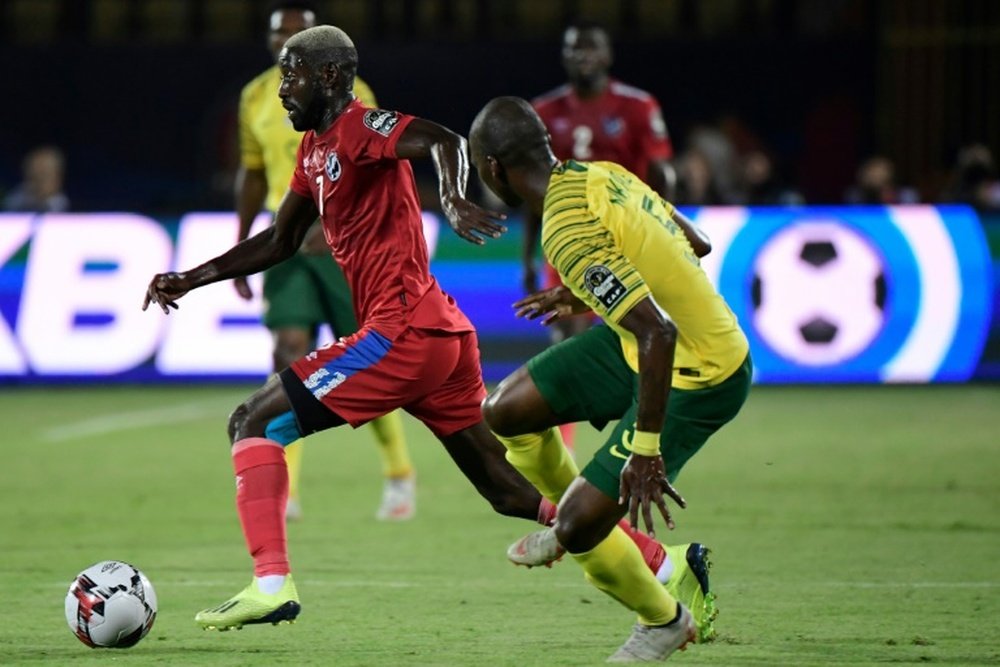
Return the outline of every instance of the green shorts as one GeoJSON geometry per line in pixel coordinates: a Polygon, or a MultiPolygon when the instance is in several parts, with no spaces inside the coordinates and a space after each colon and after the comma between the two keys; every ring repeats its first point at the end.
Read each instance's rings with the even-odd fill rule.
{"type": "Polygon", "coordinates": [[[308,255],[297,252],[294,256],[265,272],[263,289],[264,303],[263,322],[268,329],[299,328],[314,332],[321,324],[328,323],[337,337],[349,335],[357,331],[358,325],[354,312],[350,289],[340,268],[330,255],[308,255]]]}
{"type": "MultiPolygon", "coordinates": [[[[622,443],[631,439],[635,426],[638,403],[638,376],[628,365],[622,353],[619,337],[608,326],[600,325],[542,352],[528,362],[527,369],[538,389],[555,414],[564,422],[590,421],[599,431],[612,420],[619,420],[606,441],[582,472],[584,477],[611,498],[618,498],[620,472],[629,453],[622,443]]],[[[723,382],[712,387],[697,390],[671,389],[660,444],[669,480],[675,480],[682,467],[705,443],[711,435],[736,416],[748,396],[752,375],[752,364],[749,354],[742,365],[723,382]]]]}

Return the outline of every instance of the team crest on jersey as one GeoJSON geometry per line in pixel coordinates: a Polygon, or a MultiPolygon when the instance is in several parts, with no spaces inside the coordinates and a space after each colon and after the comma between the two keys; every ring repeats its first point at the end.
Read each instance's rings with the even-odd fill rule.
{"type": "Polygon", "coordinates": [[[611,137],[615,137],[619,135],[624,131],[625,125],[624,120],[620,117],[604,117],[602,121],[603,128],[606,134],[611,137]]]}
{"type": "Polygon", "coordinates": [[[364,114],[363,121],[365,126],[374,131],[384,136],[388,136],[398,123],[400,119],[397,112],[377,109],[371,109],[364,114]]]}
{"type": "Polygon", "coordinates": [[[332,151],[327,155],[325,167],[326,175],[331,182],[337,181],[340,177],[342,173],[342,167],[338,157],[336,151],[332,151]]]}
{"type": "Polygon", "coordinates": [[[584,274],[584,283],[586,288],[609,310],[625,296],[627,291],[623,284],[610,269],[602,265],[596,265],[587,269],[584,274]]]}

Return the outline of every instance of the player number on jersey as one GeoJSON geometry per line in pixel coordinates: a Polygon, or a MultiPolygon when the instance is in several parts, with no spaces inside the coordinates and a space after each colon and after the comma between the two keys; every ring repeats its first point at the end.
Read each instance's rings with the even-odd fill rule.
{"type": "Polygon", "coordinates": [[[591,128],[585,125],[581,125],[574,128],[572,133],[573,141],[573,155],[575,159],[582,160],[589,160],[592,156],[591,146],[593,138],[593,132],[591,128]]]}
{"type": "Polygon", "coordinates": [[[324,205],[323,178],[322,174],[315,177],[318,188],[318,200],[319,216],[323,218],[324,210],[324,205]]]}

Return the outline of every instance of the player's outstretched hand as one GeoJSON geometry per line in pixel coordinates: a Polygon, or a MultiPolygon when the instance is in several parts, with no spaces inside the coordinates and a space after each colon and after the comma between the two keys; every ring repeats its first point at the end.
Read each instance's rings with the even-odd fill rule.
{"type": "Polygon", "coordinates": [[[142,306],[142,310],[146,310],[151,303],[157,304],[165,313],[169,314],[169,308],[179,309],[176,301],[185,295],[192,288],[184,273],[171,272],[155,275],[149,284],[142,306]]]}
{"type": "Polygon", "coordinates": [[[500,222],[506,219],[506,215],[484,209],[464,198],[457,198],[443,203],[443,210],[452,228],[461,238],[478,245],[484,245],[486,238],[496,239],[506,232],[508,228],[500,222]]]}
{"type": "Polygon", "coordinates": [[[543,325],[548,325],[571,316],[586,312],[590,308],[580,300],[564,285],[533,293],[514,303],[515,316],[531,320],[542,318],[543,325]]]}
{"type": "Polygon", "coordinates": [[[640,508],[647,533],[650,537],[655,537],[651,508],[655,504],[669,529],[674,529],[675,525],[665,501],[664,495],[670,496],[681,508],[686,508],[686,502],[667,480],[662,456],[645,456],[632,453],[621,470],[619,505],[628,502],[630,523],[633,528],[638,527],[638,516],[640,508]]]}

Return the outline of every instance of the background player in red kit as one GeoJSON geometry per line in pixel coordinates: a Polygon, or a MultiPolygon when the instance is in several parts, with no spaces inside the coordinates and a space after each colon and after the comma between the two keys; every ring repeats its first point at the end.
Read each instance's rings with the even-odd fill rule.
{"type": "Polygon", "coordinates": [[[505,449],[484,425],[480,405],[485,396],[475,331],[464,314],[430,274],[413,171],[407,159],[431,157],[439,177],[442,209],[458,235],[478,244],[505,231],[497,215],[481,209],[464,197],[468,168],[464,139],[441,126],[397,112],[365,108],[351,93],[358,55],[348,34],[333,26],[317,26],[290,37],[279,58],[281,77],[279,95],[296,130],[307,131],[299,148],[296,171],[271,227],[191,271],[156,275],[150,282],[143,307],[156,303],[167,313],[186,292],[206,284],[262,271],[293,254],[318,214],[326,238],[350,285],[361,328],[355,334],[305,356],[268,381],[234,411],[229,421],[240,521],[254,565],[254,579],[248,587],[225,603],[197,614],[196,621],[205,628],[226,629],[252,623],[291,621],[300,613],[299,598],[290,573],[283,513],[289,486],[282,445],[315,432],[347,423],[357,427],[400,406],[422,421],[438,437],[467,478],[499,513],[536,520],[542,496],[504,459],[505,449]]]}
{"type": "MultiPolygon", "coordinates": [[[[533,100],[532,105],[550,133],[553,152],[558,160],[603,161],[615,162],[640,177],[665,200],[672,200],[676,177],[670,161],[673,149],[659,105],[651,94],[612,78],[609,73],[613,58],[610,37],[604,28],[595,24],[581,22],[570,26],[564,31],[562,59],[568,79],[567,83],[533,100]]],[[[525,293],[537,291],[538,282],[535,265],[540,219],[526,212],[523,252],[525,293]]],[[[549,328],[552,342],[557,343],[588,328],[593,320],[591,313],[557,321],[549,328]]],[[[549,289],[562,284],[557,272],[546,262],[543,266],[543,289],[549,289]]],[[[566,424],[559,428],[566,445],[572,449],[574,424],[566,424]]]]}

